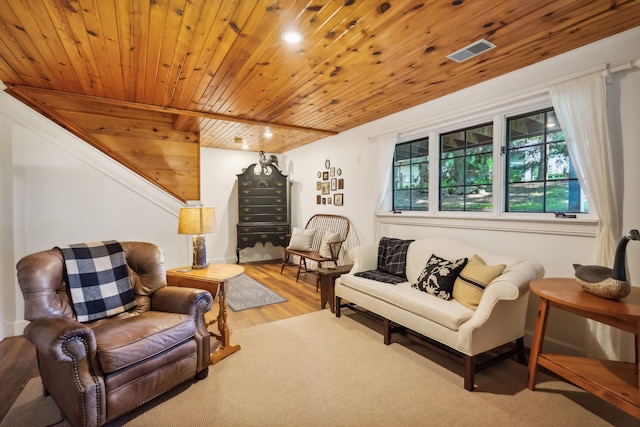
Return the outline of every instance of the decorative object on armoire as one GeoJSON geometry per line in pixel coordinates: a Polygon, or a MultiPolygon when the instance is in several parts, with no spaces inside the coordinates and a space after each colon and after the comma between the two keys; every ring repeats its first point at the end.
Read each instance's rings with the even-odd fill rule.
{"type": "Polygon", "coordinates": [[[610,299],[619,299],[628,296],[631,291],[631,286],[626,277],[626,249],[627,243],[631,240],[640,240],[640,234],[637,229],[632,229],[619,241],[615,255],[613,268],[601,266],[573,264],[576,280],[584,290],[594,295],[610,299]]]}
{"type": "Polygon", "coordinates": [[[278,170],[280,170],[277,157],[271,154],[268,160],[264,151],[259,151],[259,162],[263,174],[271,174],[271,167],[275,167],[278,170]]]}
{"type": "Polygon", "coordinates": [[[240,260],[240,249],[252,247],[259,243],[270,243],[274,246],[286,246],[289,238],[291,210],[290,201],[290,181],[288,176],[283,174],[278,168],[266,165],[258,165],[253,163],[238,175],[238,213],[236,254],[238,264],[240,260]],[[266,168],[269,173],[264,173],[266,168]]]}
{"type": "Polygon", "coordinates": [[[179,234],[188,234],[193,235],[193,269],[202,269],[207,268],[206,246],[204,234],[214,233],[216,229],[215,209],[212,207],[196,206],[186,207],[180,209],[180,213],[178,231],[179,234]]]}

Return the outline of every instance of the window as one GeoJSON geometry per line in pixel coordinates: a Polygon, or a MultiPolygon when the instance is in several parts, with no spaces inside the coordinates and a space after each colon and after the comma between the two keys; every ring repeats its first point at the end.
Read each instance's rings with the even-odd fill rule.
{"type": "Polygon", "coordinates": [[[402,210],[407,211],[424,211],[428,210],[428,195],[429,157],[428,138],[420,139],[396,145],[394,158],[393,177],[393,209],[398,211],[402,210]]]}
{"type": "Polygon", "coordinates": [[[563,132],[558,123],[553,108],[507,119],[506,168],[506,187],[505,212],[558,212],[587,213],[588,205],[575,174],[574,168],[570,160],[563,132]]]}
{"type": "Polygon", "coordinates": [[[440,136],[440,211],[492,211],[493,151],[493,127],[492,122],[474,127],[447,133],[440,136]]]}

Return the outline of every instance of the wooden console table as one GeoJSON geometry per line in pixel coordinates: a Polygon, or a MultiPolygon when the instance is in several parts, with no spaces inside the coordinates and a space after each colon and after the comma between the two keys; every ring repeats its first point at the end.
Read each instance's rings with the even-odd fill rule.
{"type": "Polygon", "coordinates": [[[227,313],[226,290],[229,280],[244,273],[244,267],[233,264],[210,264],[206,269],[191,269],[191,267],[184,267],[167,270],[167,281],[169,285],[195,288],[207,290],[214,296],[218,293],[219,307],[219,312],[216,319],[210,322],[204,321],[207,328],[214,323],[218,322],[218,327],[219,335],[210,332],[210,335],[214,337],[220,342],[220,346],[211,354],[211,364],[215,364],[225,357],[241,349],[239,345],[230,345],[230,333],[227,323],[227,313]]]}
{"type": "Polygon", "coordinates": [[[531,281],[530,286],[531,291],[540,297],[538,313],[531,349],[529,368],[528,389],[535,390],[537,367],[541,366],[555,373],[576,385],[634,416],[640,419],[640,381],[639,374],[640,362],[638,358],[640,351],[640,288],[633,287],[630,295],[620,300],[610,300],[593,295],[583,290],[574,278],[548,278],[531,281]],[[635,363],[550,354],[542,354],[542,348],[549,307],[555,307],[574,314],[595,320],[634,334],[636,347],[635,363]]]}

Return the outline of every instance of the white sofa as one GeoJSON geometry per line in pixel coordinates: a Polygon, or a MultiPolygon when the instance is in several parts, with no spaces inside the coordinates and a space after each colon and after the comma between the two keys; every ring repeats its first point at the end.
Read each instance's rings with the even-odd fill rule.
{"type": "Polygon", "coordinates": [[[406,282],[394,285],[355,276],[353,273],[377,269],[378,242],[353,248],[349,253],[354,262],[352,270],[335,281],[335,314],[340,317],[342,308],[354,305],[379,315],[383,319],[385,344],[391,344],[391,332],[398,326],[406,328],[460,353],[464,360],[464,387],[471,392],[474,388],[474,373],[485,365],[476,366],[474,356],[515,340],[518,357],[524,364],[524,330],[530,281],[544,275],[544,268],[538,263],[493,253],[474,247],[460,240],[439,237],[416,240],[409,245],[406,258],[406,282]],[[432,253],[449,261],[478,254],[488,265],[507,264],[504,272],[489,284],[484,291],[476,310],[467,308],[456,300],[443,300],[413,287],[432,253]]]}

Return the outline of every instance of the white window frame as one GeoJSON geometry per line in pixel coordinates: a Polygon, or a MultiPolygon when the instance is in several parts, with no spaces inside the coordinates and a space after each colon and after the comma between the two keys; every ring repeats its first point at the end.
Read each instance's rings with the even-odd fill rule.
{"type": "Polygon", "coordinates": [[[501,154],[502,148],[506,143],[506,122],[507,118],[552,107],[550,95],[546,92],[521,99],[496,104],[482,111],[470,111],[446,118],[436,122],[399,133],[397,144],[425,137],[429,138],[430,167],[429,180],[429,211],[401,211],[401,214],[387,213],[376,214],[380,223],[387,224],[488,230],[591,237],[595,237],[598,219],[592,209],[587,213],[578,213],[575,218],[556,218],[553,213],[505,212],[505,200],[506,156],[501,154]],[[494,140],[493,154],[494,166],[493,177],[492,210],[483,212],[467,211],[439,211],[439,179],[440,170],[439,161],[440,156],[439,141],[440,134],[450,132],[492,121],[494,140]],[[433,159],[437,160],[438,167],[434,167],[433,159]]]}

